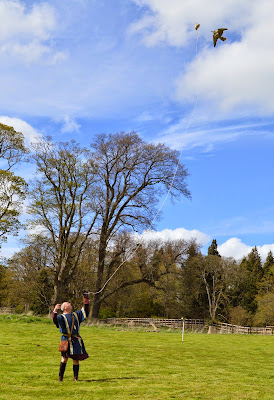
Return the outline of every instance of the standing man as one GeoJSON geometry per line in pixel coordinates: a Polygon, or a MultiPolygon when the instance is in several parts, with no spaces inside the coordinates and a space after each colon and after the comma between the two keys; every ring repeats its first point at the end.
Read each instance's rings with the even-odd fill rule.
{"type": "Polygon", "coordinates": [[[61,304],[57,304],[54,308],[52,319],[58,329],[59,327],[62,334],[61,340],[68,340],[68,346],[67,350],[61,352],[62,357],[61,360],[59,374],[59,381],[63,381],[63,378],[66,367],[67,362],[69,358],[73,359],[73,365],[74,381],[78,381],[79,367],[79,361],[85,359],[89,357],[85,349],[84,343],[79,333],[80,328],[80,324],[88,317],[89,313],[89,305],[90,301],[88,297],[88,294],[85,290],[83,293],[83,306],[81,310],[76,311],[72,313],[72,307],[69,302],[65,302],[61,304]],[[58,310],[60,310],[64,313],[58,315],[58,310]]]}

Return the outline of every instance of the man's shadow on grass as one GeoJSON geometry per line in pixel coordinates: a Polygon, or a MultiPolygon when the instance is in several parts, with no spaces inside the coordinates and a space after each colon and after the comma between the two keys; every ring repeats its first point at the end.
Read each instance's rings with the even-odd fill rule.
{"type": "Polygon", "coordinates": [[[79,379],[79,381],[86,382],[111,382],[121,380],[136,380],[143,379],[140,377],[117,377],[115,378],[109,378],[91,379],[79,379]]]}

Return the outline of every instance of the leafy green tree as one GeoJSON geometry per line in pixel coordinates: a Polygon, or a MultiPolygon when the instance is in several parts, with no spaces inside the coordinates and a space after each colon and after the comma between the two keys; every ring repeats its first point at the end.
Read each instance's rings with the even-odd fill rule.
{"type": "Polygon", "coordinates": [[[274,258],[272,252],[270,251],[263,266],[263,270],[264,274],[261,280],[258,285],[258,294],[256,298],[257,304],[258,305],[255,316],[254,322],[259,325],[274,325],[274,258]]]}
{"type": "Polygon", "coordinates": [[[274,258],[271,251],[270,251],[263,266],[263,277],[260,281],[258,285],[258,291],[259,295],[263,296],[264,295],[271,292],[274,292],[274,258]]]}
{"type": "Polygon", "coordinates": [[[8,234],[16,235],[21,226],[19,219],[22,207],[22,201],[25,199],[27,186],[24,179],[16,175],[12,170],[17,164],[23,160],[27,152],[27,150],[24,144],[24,137],[21,133],[17,132],[11,127],[0,123],[0,160],[1,164],[0,175],[0,241],[6,241],[8,234]]]}
{"type": "Polygon", "coordinates": [[[208,301],[209,314],[212,321],[216,321],[217,313],[219,307],[223,299],[226,286],[226,281],[225,277],[224,264],[223,260],[217,255],[207,255],[203,261],[202,268],[201,272],[207,295],[208,301]]]}
{"type": "Polygon", "coordinates": [[[249,326],[250,324],[250,317],[248,313],[244,308],[240,306],[237,306],[231,309],[230,308],[229,319],[229,323],[231,324],[243,326],[249,326]]]}
{"type": "Polygon", "coordinates": [[[203,257],[200,251],[200,246],[195,242],[191,242],[188,247],[186,257],[182,262],[179,274],[179,299],[181,312],[181,316],[188,318],[208,318],[208,309],[207,296],[203,280],[201,274],[203,262],[203,257]]]}
{"type": "Polygon", "coordinates": [[[229,293],[230,301],[230,305],[232,308],[240,306],[243,308],[243,299],[245,287],[246,287],[247,271],[245,267],[246,260],[246,256],[239,262],[235,263],[231,281],[229,293]]]}
{"type": "Polygon", "coordinates": [[[14,128],[0,123],[0,153],[1,165],[4,165],[4,170],[9,171],[23,160],[24,161],[27,150],[24,144],[24,138],[23,134],[14,130],[14,128]]]}
{"type": "Polygon", "coordinates": [[[25,240],[26,246],[16,253],[8,260],[6,269],[9,274],[8,289],[6,291],[6,301],[8,306],[13,306],[19,313],[30,308],[37,312],[41,313],[48,312],[48,308],[46,311],[41,309],[41,300],[47,298],[53,293],[47,290],[51,287],[45,284],[46,280],[43,281],[43,271],[47,271],[47,275],[51,280],[51,285],[53,280],[53,273],[52,275],[53,265],[52,252],[49,241],[43,236],[36,235],[25,240]],[[40,302],[40,306],[37,304],[40,302]]]}
{"type": "Polygon", "coordinates": [[[2,307],[5,300],[4,295],[5,279],[6,271],[4,265],[1,265],[0,263],[0,307],[2,307]]]}
{"type": "Polygon", "coordinates": [[[159,292],[154,294],[154,298],[158,301],[153,303],[159,307],[162,312],[162,316],[166,318],[178,318],[181,316],[179,300],[179,295],[180,281],[179,283],[180,266],[187,253],[188,243],[182,240],[172,241],[164,243],[159,243],[160,247],[154,250],[150,263],[152,268],[158,270],[158,275],[156,280],[156,287],[159,292]]]}
{"type": "Polygon", "coordinates": [[[46,268],[42,268],[38,273],[36,279],[36,283],[32,291],[30,307],[36,314],[45,314],[49,313],[51,305],[51,301],[53,293],[53,276],[52,271],[46,268]]]}
{"type": "MultiPolygon", "coordinates": [[[[18,287],[18,285],[16,285],[12,271],[8,268],[6,264],[3,263],[0,267],[0,306],[3,307],[15,307],[15,305],[13,299],[13,294],[16,293],[14,290],[15,286],[17,286],[16,291],[17,289],[17,294],[19,292],[18,287]]],[[[23,311],[24,307],[20,308],[16,311],[22,312],[23,311]]]]}
{"type": "Polygon", "coordinates": [[[273,326],[274,324],[274,291],[265,294],[257,297],[257,311],[254,318],[254,324],[264,326],[273,326]]]}
{"type": "Polygon", "coordinates": [[[26,196],[26,190],[27,186],[23,178],[16,176],[13,172],[0,170],[0,240],[6,241],[9,234],[17,235],[19,230],[22,226],[21,222],[19,221],[19,217],[21,213],[22,207],[22,202],[26,196]]]}
{"type": "MultiPolygon", "coordinates": [[[[117,262],[116,267],[125,260],[125,262],[108,285],[102,296],[103,301],[102,304],[104,310],[107,304],[108,310],[113,310],[114,314],[120,313],[135,316],[139,313],[137,304],[140,304],[141,298],[147,305],[151,315],[156,315],[160,312],[162,317],[173,317],[178,316],[178,266],[177,264],[185,251],[186,245],[183,241],[164,243],[157,241],[140,244],[129,261],[124,259],[127,257],[128,251],[132,252],[136,243],[130,240],[130,236],[124,236],[124,247],[125,251],[117,262]],[[130,304],[125,308],[123,303],[130,304]]],[[[112,250],[108,252],[108,256],[113,259],[111,252],[117,251],[114,244],[112,250]]]]}
{"type": "Polygon", "coordinates": [[[217,316],[217,312],[223,299],[226,285],[223,267],[223,262],[217,248],[218,247],[216,239],[214,239],[208,249],[208,255],[204,259],[204,265],[202,271],[202,275],[207,295],[208,301],[210,320],[215,321],[217,316]]]}

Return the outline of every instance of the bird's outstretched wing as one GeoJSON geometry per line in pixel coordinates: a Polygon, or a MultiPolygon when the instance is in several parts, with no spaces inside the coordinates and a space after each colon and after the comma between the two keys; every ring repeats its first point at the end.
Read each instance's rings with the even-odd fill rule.
{"type": "Polygon", "coordinates": [[[223,33],[225,30],[229,30],[226,28],[219,28],[218,31],[218,32],[221,37],[223,33]]]}
{"type": "Polygon", "coordinates": [[[213,37],[213,42],[215,48],[218,38],[218,37],[214,32],[213,37]]]}

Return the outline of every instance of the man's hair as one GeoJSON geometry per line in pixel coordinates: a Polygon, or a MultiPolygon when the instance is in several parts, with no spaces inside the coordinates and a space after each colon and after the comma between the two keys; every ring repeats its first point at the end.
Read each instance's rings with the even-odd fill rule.
{"type": "Polygon", "coordinates": [[[64,312],[64,310],[68,305],[72,308],[71,304],[69,303],[71,302],[65,301],[67,302],[63,302],[61,306],[61,311],[64,312]]]}

